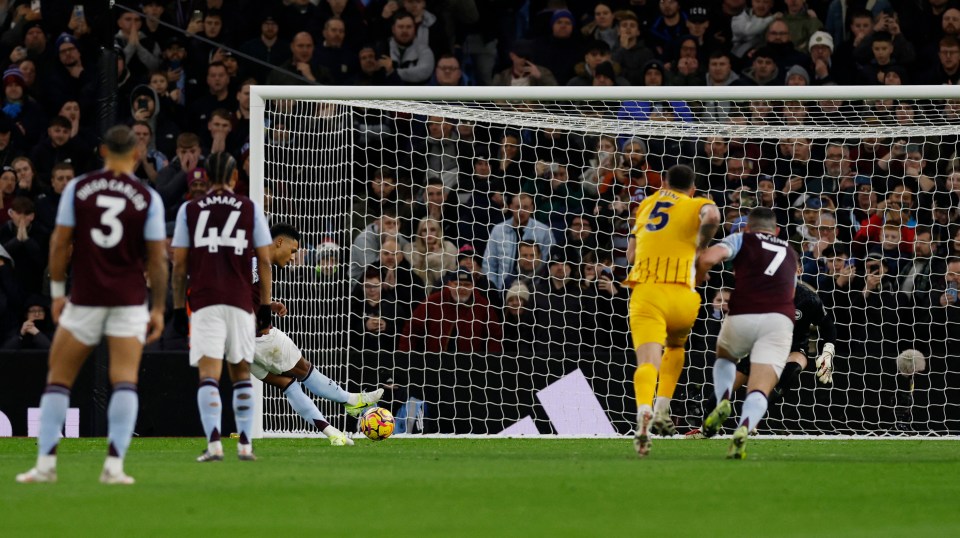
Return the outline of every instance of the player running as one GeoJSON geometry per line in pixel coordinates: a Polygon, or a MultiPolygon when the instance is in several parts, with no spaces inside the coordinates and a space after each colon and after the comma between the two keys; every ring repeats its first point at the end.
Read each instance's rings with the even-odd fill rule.
{"type": "Polygon", "coordinates": [[[107,131],[100,151],[105,161],[104,169],[74,178],[63,191],[50,244],[50,270],[53,321],[59,325],[50,350],[48,382],[40,403],[39,453],[35,467],[15,478],[20,483],[56,482],[57,448],[69,406],[71,387],[91,350],[106,336],[110,354],[109,375],[113,390],[107,410],[109,449],[99,481],[106,484],[133,484],[135,480],[124,472],[123,463],[136,422],[139,403],[137,389],[139,367],[144,343],[158,340],[162,331],[168,273],[165,240],[164,209],[159,195],[132,175],[140,159],[135,136],[127,126],[116,126],[107,131]],[[65,295],[68,260],[72,266],[73,284],[69,301],[65,295]],[[150,284],[151,308],[147,307],[147,284],[144,278],[144,259],[150,284]]]}
{"type": "Polygon", "coordinates": [[[228,153],[213,153],[205,161],[211,188],[206,195],[182,205],[178,213],[172,245],[174,254],[173,300],[175,309],[184,309],[187,300],[186,291],[188,276],[190,280],[189,302],[192,312],[192,329],[190,335],[190,364],[199,368],[198,408],[208,445],[198,462],[220,461],[224,458],[221,442],[221,400],[218,383],[225,359],[233,386],[233,409],[239,434],[238,453],[239,460],[254,461],[251,436],[254,419],[254,393],[250,379],[250,363],[254,357],[256,329],[269,326],[271,297],[270,232],[261,208],[248,198],[232,192],[231,187],[236,181],[237,163],[228,153]],[[250,287],[249,266],[255,251],[259,263],[260,301],[254,301],[249,293],[237,292],[250,287]]]}
{"type": "MultiPolygon", "coordinates": [[[[303,418],[323,433],[334,446],[353,445],[353,441],[338,429],[329,424],[311,399],[302,391],[302,385],[318,397],[343,404],[348,414],[356,417],[366,408],[377,403],[383,394],[383,388],[370,392],[348,393],[334,382],[306,361],[296,344],[283,332],[271,325],[258,332],[253,363],[249,369],[255,377],[281,390],[293,409],[303,418]]],[[[272,265],[282,268],[288,265],[298,250],[301,237],[299,231],[291,225],[281,223],[270,228],[273,242],[270,248],[270,261],[272,265]]],[[[253,296],[259,298],[261,292],[257,259],[253,258],[253,296]]],[[[281,317],[286,315],[287,309],[282,303],[272,302],[272,310],[281,317]]]]}
{"type": "MultiPolygon", "coordinates": [[[[799,373],[807,367],[810,332],[811,326],[817,326],[821,338],[825,341],[822,352],[815,363],[818,380],[825,385],[832,384],[833,362],[835,351],[836,331],[833,320],[815,291],[805,283],[798,281],[795,287],[794,305],[795,311],[795,322],[790,352],[787,363],[777,385],[773,388],[768,405],[773,405],[785,397],[786,393],[799,387],[799,373]]],[[[737,373],[733,388],[733,393],[746,384],[750,371],[750,362],[747,358],[737,363],[737,373]]],[[[717,424],[717,429],[707,432],[697,428],[686,434],[691,438],[703,438],[715,435],[723,424],[717,424]]],[[[705,401],[704,410],[712,410],[713,404],[705,401]]]]}
{"type": "Polygon", "coordinates": [[[749,354],[751,358],[751,370],[747,381],[748,393],[743,405],[741,417],[728,450],[727,458],[740,459],[745,458],[745,444],[751,429],[758,425],[768,408],[768,395],[778,381],[789,355],[795,315],[794,301],[797,255],[786,241],[776,236],[778,230],[774,212],[767,207],[753,208],[748,217],[746,232],[732,235],[702,253],[697,262],[697,275],[705,275],[711,267],[726,260],[733,260],[735,284],[729,303],[729,315],[723,322],[717,341],[717,357],[713,368],[716,408],[708,416],[703,425],[704,431],[715,432],[731,413],[730,400],[736,375],[736,364],[749,354]]]}
{"type": "Polygon", "coordinates": [[[652,433],[673,434],[675,430],[669,411],[670,403],[684,364],[684,347],[699,310],[701,297],[695,290],[695,259],[697,252],[706,247],[714,236],[720,221],[719,212],[711,199],[691,197],[695,191],[693,170],[689,166],[677,165],[669,169],[662,189],[642,202],[636,213],[636,220],[629,243],[627,255],[634,263],[624,283],[633,289],[629,305],[630,326],[638,364],[633,378],[637,405],[637,423],[634,445],[639,456],[644,457],[650,452],[652,433]],[[655,411],[651,406],[656,391],[655,411]]]}

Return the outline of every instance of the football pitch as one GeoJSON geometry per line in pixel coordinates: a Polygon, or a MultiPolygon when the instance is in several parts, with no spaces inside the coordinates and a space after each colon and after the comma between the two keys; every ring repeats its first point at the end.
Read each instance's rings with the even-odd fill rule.
{"type": "Polygon", "coordinates": [[[934,440],[839,441],[750,439],[746,461],[725,461],[726,440],[656,440],[650,458],[638,461],[629,440],[445,439],[391,439],[378,443],[360,440],[355,447],[332,447],[320,439],[269,439],[256,442],[257,462],[237,462],[232,441],[225,441],[226,462],[202,464],[193,462],[204,444],[201,439],[134,439],[126,470],[139,481],[135,486],[104,486],[96,482],[106,443],[101,439],[68,439],[61,442],[58,484],[17,485],[12,478],[34,464],[34,439],[0,439],[0,536],[284,536],[291,532],[316,536],[599,536],[892,536],[960,536],[960,442],[934,440]]]}

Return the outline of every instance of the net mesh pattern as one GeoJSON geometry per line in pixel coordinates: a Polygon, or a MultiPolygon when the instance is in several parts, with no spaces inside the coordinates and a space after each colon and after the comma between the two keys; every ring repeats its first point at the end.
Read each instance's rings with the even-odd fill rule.
{"type": "MultiPolygon", "coordinates": [[[[813,326],[805,349],[809,366],[759,429],[782,434],[960,434],[960,309],[956,297],[960,266],[950,257],[960,255],[960,170],[956,171],[960,100],[628,101],[541,101],[267,100],[264,163],[265,206],[271,222],[290,222],[302,230],[301,250],[291,267],[275,271],[275,295],[291,312],[277,324],[302,348],[305,358],[352,391],[386,386],[384,405],[398,415],[400,433],[614,435],[631,433],[636,418],[632,382],[635,365],[627,308],[631,291],[622,284],[630,262],[625,255],[634,212],[640,201],[660,188],[667,168],[684,163],[696,171],[697,194],[715,200],[723,219],[718,239],[739,229],[752,206],[774,208],[782,233],[802,255],[801,281],[814,289],[836,326],[834,385],[819,385],[812,369],[823,347],[822,331],[813,326]]],[[[702,305],[687,345],[687,363],[670,410],[681,431],[700,426],[704,400],[712,394],[710,368],[733,274],[716,269],[701,291],[702,305]]],[[[266,433],[310,433],[278,392],[268,388],[264,404],[266,433]]],[[[339,411],[323,404],[339,425],[339,411]]]]}

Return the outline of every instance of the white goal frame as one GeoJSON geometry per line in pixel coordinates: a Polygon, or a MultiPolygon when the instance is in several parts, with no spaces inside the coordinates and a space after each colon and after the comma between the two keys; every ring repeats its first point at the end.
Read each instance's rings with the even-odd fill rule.
{"type": "MultiPolygon", "coordinates": [[[[265,145],[265,123],[266,101],[282,99],[317,101],[374,101],[391,100],[436,101],[621,101],[629,100],[674,101],[820,100],[931,99],[960,99],[960,86],[940,85],[886,86],[882,85],[828,86],[724,87],[689,86],[677,87],[666,86],[660,87],[625,86],[615,87],[518,87],[363,86],[289,86],[253,85],[250,97],[250,178],[249,193],[252,200],[263,206],[264,198],[265,145]]],[[[262,382],[254,381],[256,397],[254,437],[264,437],[263,390],[262,382]]],[[[891,439],[883,435],[848,436],[844,435],[789,435],[786,439],[891,439]]],[[[266,434],[270,437],[310,437],[314,434],[266,434]]],[[[960,439],[951,435],[931,437],[921,435],[908,437],[923,439],[960,439]]],[[[497,435],[460,435],[456,437],[503,438],[497,435]]],[[[584,436],[540,435],[539,438],[567,438],[584,436]]],[[[960,124],[944,129],[960,135],[960,124]]],[[[412,437],[452,437],[452,435],[432,434],[412,437]]],[[[779,436],[763,436],[770,439],[779,436]]]]}

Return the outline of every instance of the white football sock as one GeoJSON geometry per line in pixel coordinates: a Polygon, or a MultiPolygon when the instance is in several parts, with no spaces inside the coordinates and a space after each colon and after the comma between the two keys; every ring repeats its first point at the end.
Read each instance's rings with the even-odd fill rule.
{"type": "Polygon", "coordinates": [[[738,427],[746,425],[749,430],[756,429],[766,412],[768,405],[768,399],[761,391],[752,391],[747,396],[742,406],[741,417],[738,427]]]}
{"type": "Polygon", "coordinates": [[[732,361],[721,357],[717,357],[714,363],[713,372],[713,378],[715,393],[715,398],[717,405],[723,399],[730,399],[732,395],[732,390],[736,375],[736,364],[732,361]]]}
{"type": "Polygon", "coordinates": [[[667,397],[658,396],[655,398],[654,409],[655,414],[665,413],[670,414],[670,407],[672,399],[667,397]]]}

